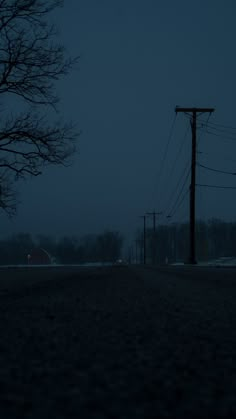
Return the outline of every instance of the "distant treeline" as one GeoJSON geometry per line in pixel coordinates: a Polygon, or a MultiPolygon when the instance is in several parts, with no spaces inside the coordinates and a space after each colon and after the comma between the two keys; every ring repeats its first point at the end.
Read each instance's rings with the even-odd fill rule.
{"type": "MultiPolygon", "coordinates": [[[[227,222],[217,219],[212,219],[208,221],[196,221],[196,252],[197,260],[202,261],[224,257],[236,256],[236,222],[227,222]]],[[[189,223],[177,224],[161,225],[157,227],[155,237],[152,230],[148,229],[146,237],[147,253],[147,262],[151,264],[154,259],[154,254],[157,263],[164,263],[168,258],[168,262],[187,261],[189,254],[189,223]]],[[[143,249],[142,233],[138,233],[136,241],[136,247],[132,249],[132,253],[131,258],[138,261],[142,260],[142,247],[143,249]]]]}
{"type": "Polygon", "coordinates": [[[72,264],[94,262],[112,262],[119,258],[121,254],[123,245],[123,238],[119,232],[108,231],[97,235],[88,235],[81,238],[66,236],[58,240],[57,240],[50,236],[40,235],[34,238],[29,233],[20,233],[4,239],[0,240],[0,265],[23,264],[27,264],[28,261],[27,256],[31,253],[33,249],[39,248],[43,248],[51,255],[52,259],[55,263],[72,264]]]}

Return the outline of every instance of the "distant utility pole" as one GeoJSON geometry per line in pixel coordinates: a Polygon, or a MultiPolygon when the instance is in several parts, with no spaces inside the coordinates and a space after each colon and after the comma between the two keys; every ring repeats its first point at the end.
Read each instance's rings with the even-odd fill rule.
{"type": "Polygon", "coordinates": [[[155,264],[156,260],[156,216],[160,215],[163,213],[161,212],[155,212],[155,210],[152,212],[147,212],[147,215],[153,217],[153,264],[155,264]]]}
{"type": "Polygon", "coordinates": [[[190,123],[191,123],[192,133],[192,149],[191,172],[190,196],[190,245],[189,264],[196,264],[195,249],[195,201],[196,167],[196,142],[197,120],[197,114],[200,113],[200,114],[205,113],[210,113],[214,112],[215,108],[199,108],[191,107],[189,108],[176,106],[175,111],[177,113],[181,112],[186,113],[191,113],[192,115],[190,123]]]}
{"type": "Polygon", "coordinates": [[[144,216],[140,216],[141,219],[142,217],[144,222],[143,227],[143,262],[145,266],[146,262],[146,215],[142,215],[144,216]]]}
{"type": "Polygon", "coordinates": [[[135,262],[137,265],[138,261],[138,244],[139,240],[137,238],[135,241],[135,262]]]}

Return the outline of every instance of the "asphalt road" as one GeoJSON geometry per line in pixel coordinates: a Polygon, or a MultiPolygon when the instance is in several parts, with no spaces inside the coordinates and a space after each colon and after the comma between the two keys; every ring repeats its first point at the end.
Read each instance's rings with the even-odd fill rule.
{"type": "Polygon", "coordinates": [[[143,418],[221,418],[236,417],[236,274],[235,270],[182,268],[160,269],[125,267],[110,268],[64,269],[50,270],[44,269],[0,270],[0,417],[4,419],[14,418],[93,418],[122,419],[143,418]]]}

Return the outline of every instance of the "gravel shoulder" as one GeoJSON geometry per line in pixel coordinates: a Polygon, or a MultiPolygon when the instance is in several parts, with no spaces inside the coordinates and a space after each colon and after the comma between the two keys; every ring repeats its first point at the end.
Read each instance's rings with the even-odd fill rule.
{"type": "Polygon", "coordinates": [[[116,267],[56,272],[52,276],[45,271],[38,274],[37,280],[30,276],[29,270],[13,281],[2,275],[0,285],[0,414],[2,418],[100,418],[155,418],[212,417],[219,418],[236,417],[235,389],[236,385],[236,279],[224,280],[224,276],[209,280],[209,273],[204,273],[206,280],[197,280],[196,274],[183,275],[142,268],[116,267]]]}

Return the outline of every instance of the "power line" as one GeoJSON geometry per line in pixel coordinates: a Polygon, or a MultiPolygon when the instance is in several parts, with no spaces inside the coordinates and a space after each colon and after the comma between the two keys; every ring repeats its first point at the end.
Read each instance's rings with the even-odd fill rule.
{"type": "Polygon", "coordinates": [[[236,173],[234,172],[230,172],[216,169],[208,167],[208,166],[203,165],[199,163],[197,163],[197,167],[198,166],[207,170],[219,173],[230,175],[236,175],[236,173]]]}
{"type": "Polygon", "coordinates": [[[236,189],[236,187],[230,186],[221,186],[217,185],[201,184],[196,184],[196,186],[201,187],[213,188],[220,189],[236,189]]]}
{"type": "Polygon", "coordinates": [[[169,147],[173,134],[176,121],[177,115],[178,114],[176,114],[172,123],[170,131],[166,145],[166,146],[163,157],[161,164],[159,173],[158,174],[157,191],[157,196],[159,199],[159,191],[160,181],[163,169],[167,154],[169,147]]]}
{"type": "Polygon", "coordinates": [[[168,218],[172,218],[176,213],[177,211],[180,207],[187,195],[189,191],[189,189],[187,189],[183,195],[182,198],[179,203],[175,209],[175,210],[172,214],[168,216],[168,218]]]}
{"type": "Polygon", "coordinates": [[[209,127],[203,126],[205,127],[200,126],[199,128],[201,132],[202,131],[210,135],[215,136],[224,140],[232,141],[236,141],[236,137],[228,136],[228,132],[227,135],[217,134],[219,133],[214,132],[210,132],[208,128],[209,127]]]}
{"type": "Polygon", "coordinates": [[[183,184],[181,189],[173,206],[172,207],[172,208],[169,214],[168,215],[172,216],[172,213],[174,213],[176,209],[177,203],[178,205],[179,198],[180,198],[184,188],[188,179],[189,175],[191,171],[191,169],[189,169],[189,170],[183,184]]]}
{"type": "MultiPolygon", "coordinates": [[[[173,174],[176,167],[177,162],[179,157],[180,156],[183,149],[183,147],[186,141],[188,132],[190,127],[189,128],[189,124],[187,124],[186,130],[183,138],[178,151],[176,155],[176,158],[169,173],[168,174],[168,180],[170,180],[171,179],[173,174]]],[[[166,193],[165,196],[166,198],[166,193]]],[[[164,199],[163,200],[164,202],[164,199]]]]}
{"type": "MultiPolygon", "coordinates": [[[[236,127],[229,126],[208,121],[209,119],[208,117],[207,124],[207,125],[212,126],[210,125],[217,127],[226,129],[231,130],[235,130],[236,132],[236,127]]],[[[206,123],[206,121],[204,119],[198,118],[199,121],[202,122],[206,123]]]]}
{"type": "MultiPolygon", "coordinates": [[[[232,141],[236,141],[236,132],[232,132],[232,131],[236,131],[236,127],[228,126],[212,122],[208,122],[211,115],[209,115],[207,119],[207,120],[198,117],[198,121],[199,121],[197,128],[201,130],[205,129],[205,132],[211,135],[213,135],[221,137],[219,134],[214,133],[216,132],[211,132],[209,131],[210,129],[219,133],[226,134],[226,137],[221,136],[224,138],[232,141]]],[[[191,114],[185,112],[186,117],[191,120],[191,114]]]]}
{"type": "Polygon", "coordinates": [[[221,157],[221,160],[223,156],[224,158],[224,160],[229,161],[235,163],[236,163],[236,159],[229,158],[229,156],[225,154],[220,152],[220,153],[213,152],[209,153],[204,151],[202,152],[201,150],[201,154],[205,156],[208,156],[213,157],[211,156],[221,157]]]}
{"type": "Polygon", "coordinates": [[[185,166],[183,171],[181,172],[181,176],[180,176],[173,193],[170,196],[170,198],[167,205],[166,206],[166,210],[163,212],[167,213],[168,210],[171,205],[173,198],[173,196],[177,195],[174,193],[177,191],[178,191],[179,186],[182,180],[186,174],[187,170],[189,169],[187,177],[189,174],[191,169],[189,167],[189,162],[187,162],[186,166],[185,166]]]}
{"type": "MultiPolygon", "coordinates": [[[[236,127],[230,126],[224,124],[220,124],[215,122],[209,121],[209,119],[211,116],[210,114],[207,119],[203,119],[199,114],[198,119],[198,121],[203,124],[208,126],[212,126],[212,128],[218,129],[231,130],[236,131],[236,127]]],[[[191,120],[191,113],[185,112],[184,112],[187,117],[187,118],[191,120]]]]}
{"type": "Polygon", "coordinates": [[[175,160],[171,170],[169,174],[169,178],[171,177],[174,171],[176,164],[178,160],[178,158],[181,153],[183,149],[183,147],[185,143],[189,129],[190,128],[188,124],[183,138],[183,139],[181,143],[175,160]]]}
{"type": "Polygon", "coordinates": [[[219,128],[214,126],[209,123],[201,123],[200,127],[205,127],[214,131],[222,133],[231,135],[235,136],[236,134],[236,132],[233,132],[225,129],[219,128]]]}

